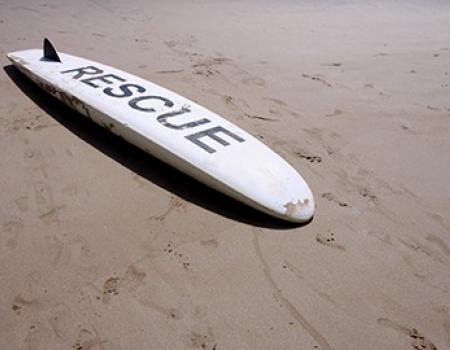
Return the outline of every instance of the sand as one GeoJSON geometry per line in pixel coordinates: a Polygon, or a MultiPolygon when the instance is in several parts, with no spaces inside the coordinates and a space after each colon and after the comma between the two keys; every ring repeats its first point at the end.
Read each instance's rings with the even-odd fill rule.
{"type": "Polygon", "coordinates": [[[436,349],[450,349],[450,3],[443,1],[354,2],[350,1],[239,1],[148,2],[144,1],[4,1],[0,1],[0,42],[2,70],[0,77],[0,349],[17,349],[436,349]],[[317,204],[315,220],[303,227],[293,227],[257,213],[207,188],[104,131],[39,90],[7,63],[5,52],[40,47],[43,37],[49,37],[58,50],[100,61],[154,81],[217,112],[252,133],[290,162],[311,185],[317,204]]]}

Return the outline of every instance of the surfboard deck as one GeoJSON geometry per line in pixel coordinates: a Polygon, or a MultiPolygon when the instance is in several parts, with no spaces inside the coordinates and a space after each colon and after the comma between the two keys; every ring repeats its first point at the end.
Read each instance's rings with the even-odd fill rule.
{"type": "Polygon", "coordinates": [[[299,223],[310,221],[314,214],[314,198],[308,185],[294,168],[260,141],[234,124],[190,100],[151,82],[101,63],[59,52],[45,39],[44,50],[32,49],[8,53],[7,57],[16,67],[40,87],[69,106],[100,125],[154,156],[207,185],[256,209],[278,218],[299,223]]]}

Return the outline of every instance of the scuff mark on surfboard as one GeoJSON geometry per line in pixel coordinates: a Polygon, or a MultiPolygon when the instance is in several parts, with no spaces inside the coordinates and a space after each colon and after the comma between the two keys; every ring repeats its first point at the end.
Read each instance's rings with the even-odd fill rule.
{"type": "Polygon", "coordinates": [[[289,216],[293,216],[299,211],[307,207],[308,207],[309,201],[307,198],[302,201],[303,200],[299,200],[295,203],[294,201],[289,202],[282,207],[286,208],[285,215],[289,216]]]}
{"type": "Polygon", "coordinates": [[[47,91],[52,95],[60,99],[64,103],[73,109],[80,112],[92,120],[89,110],[83,102],[74,96],[67,93],[59,90],[52,85],[46,83],[41,81],[37,81],[38,85],[42,88],[47,91]]]}

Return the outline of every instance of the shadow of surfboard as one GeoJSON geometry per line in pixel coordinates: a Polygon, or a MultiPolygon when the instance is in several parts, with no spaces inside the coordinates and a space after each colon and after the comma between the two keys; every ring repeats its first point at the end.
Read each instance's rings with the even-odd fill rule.
{"type": "Polygon", "coordinates": [[[149,181],[180,197],[189,202],[233,220],[257,227],[277,229],[287,229],[299,227],[306,225],[287,222],[260,212],[217,191],[212,189],[143,151],[84,117],[80,118],[80,114],[41,89],[12,65],[3,66],[5,72],[21,91],[49,115],[74,134],[109,157],[149,181]]]}

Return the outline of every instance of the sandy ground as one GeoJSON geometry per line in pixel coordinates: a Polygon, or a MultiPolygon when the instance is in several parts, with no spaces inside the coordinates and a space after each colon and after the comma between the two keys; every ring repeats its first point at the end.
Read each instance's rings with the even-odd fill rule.
{"type": "Polygon", "coordinates": [[[361,2],[265,1],[256,2],[198,1],[193,2],[101,1],[0,1],[0,42],[2,70],[0,76],[0,349],[377,349],[450,349],[450,3],[434,1],[361,2]],[[222,196],[116,138],[41,92],[7,63],[5,52],[38,47],[46,35],[60,51],[91,58],[146,78],[188,97],[224,116],[260,138],[292,164],[312,187],[317,203],[317,214],[312,223],[294,229],[222,196]]]}

